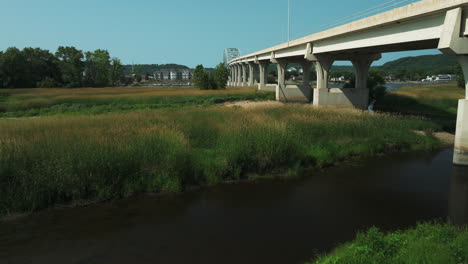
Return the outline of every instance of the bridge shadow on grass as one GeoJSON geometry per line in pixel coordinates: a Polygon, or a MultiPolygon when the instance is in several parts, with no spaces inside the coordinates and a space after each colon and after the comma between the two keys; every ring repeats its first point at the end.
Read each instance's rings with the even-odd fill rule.
{"type": "Polygon", "coordinates": [[[439,125],[441,130],[452,133],[455,133],[457,114],[458,100],[444,99],[421,99],[395,94],[388,94],[378,101],[375,106],[377,111],[408,116],[417,116],[426,118],[439,125]]]}

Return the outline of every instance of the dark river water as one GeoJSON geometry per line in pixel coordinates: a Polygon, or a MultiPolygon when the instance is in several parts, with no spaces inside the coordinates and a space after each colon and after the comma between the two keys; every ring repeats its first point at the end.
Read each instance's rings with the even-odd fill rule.
{"type": "Polygon", "coordinates": [[[217,186],[166,197],[151,196],[78,208],[46,210],[18,220],[0,223],[0,263],[303,263],[317,252],[324,253],[339,244],[353,239],[356,232],[375,226],[388,230],[412,227],[419,221],[438,219],[445,222],[452,215],[456,223],[465,223],[468,218],[468,167],[452,167],[452,149],[436,152],[422,152],[381,157],[345,164],[323,171],[312,171],[295,180],[269,180],[217,186]]]}

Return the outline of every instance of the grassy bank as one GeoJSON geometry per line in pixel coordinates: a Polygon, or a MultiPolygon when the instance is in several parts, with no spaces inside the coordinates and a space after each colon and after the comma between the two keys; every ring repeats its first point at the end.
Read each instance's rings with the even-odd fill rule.
{"type": "Polygon", "coordinates": [[[411,115],[425,117],[439,124],[444,131],[454,132],[456,125],[456,118],[458,106],[458,99],[463,99],[465,96],[465,89],[457,87],[456,84],[442,85],[408,86],[387,94],[383,99],[377,102],[376,109],[380,111],[406,115],[411,115]]]}
{"type": "Polygon", "coordinates": [[[354,241],[341,246],[335,250],[330,255],[320,257],[316,260],[309,263],[311,264],[364,263],[374,264],[396,263],[409,264],[418,263],[437,264],[441,263],[448,264],[468,263],[468,228],[460,228],[446,224],[437,224],[425,223],[419,225],[415,228],[402,232],[394,232],[386,234],[380,231],[376,228],[372,228],[365,233],[359,233],[354,241]]]}
{"type": "Polygon", "coordinates": [[[0,214],[36,210],[56,204],[66,204],[78,201],[96,201],[126,197],[147,192],[181,191],[189,186],[219,183],[228,180],[246,179],[250,173],[258,174],[291,170],[301,167],[324,167],[342,159],[357,155],[368,156],[395,150],[427,149],[437,147],[440,143],[429,135],[417,135],[414,130],[436,131],[437,125],[423,119],[398,117],[382,114],[371,115],[360,111],[322,108],[317,110],[310,106],[286,105],[288,106],[246,109],[219,107],[194,108],[177,110],[144,111],[133,113],[112,113],[104,115],[54,116],[25,119],[0,119],[0,210],[0,214]]]}
{"type": "Polygon", "coordinates": [[[113,112],[126,112],[153,109],[186,107],[202,105],[211,105],[226,102],[245,100],[259,101],[275,99],[274,93],[258,91],[253,87],[229,87],[225,90],[200,90],[194,87],[114,87],[112,88],[90,88],[68,89],[0,89],[0,117],[23,117],[62,114],[97,114],[113,112]]]}

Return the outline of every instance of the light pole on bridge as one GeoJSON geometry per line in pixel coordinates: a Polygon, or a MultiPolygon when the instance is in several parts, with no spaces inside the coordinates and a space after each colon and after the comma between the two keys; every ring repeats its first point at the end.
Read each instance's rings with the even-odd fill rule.
{"type": "Polygon", "coordinates": [[[290,40],[290,10],[291,12],[290,4],[290,0],[288,0],[288,43],[290,40]]]}

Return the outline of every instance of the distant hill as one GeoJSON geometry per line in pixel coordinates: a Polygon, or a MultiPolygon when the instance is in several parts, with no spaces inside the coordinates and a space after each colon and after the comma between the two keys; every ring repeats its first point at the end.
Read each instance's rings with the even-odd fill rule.
{"type": "MultiPolygon", "coordinates": [[[[372,69],[379,69],[389,73],[395,72],[399,70],[404,68],[408,71],[420,71],[425,72],[429,74],[448,73],[453,72],[453,68],[458,65],[458,63],[455,57],[448,56],[442,54],[438,55],[426,55],[410,57],[406,57],[402,58],[392,61],[386,63],[381,66],[373,66],[372,69]]],[[[331,69],[332,72],[339,72],[354,71],[353,66],[337,66],[333,65],[331,69]]]]}
{"type": "Polygon", "coordinates": [[[397,70],[400,68],[405,68],[408,70],[418,70],[426,72],[434,72],[434,73],[442,71],[442,73],[445,69],[449,70],[453,70],[454,67],[458,65],[458,63],[455,57],[439,54],[441,55],[427,55],[412,57],[406,57],[402,58],[383,64],[382,66],[376,67],[386,72],[392,72],[397,70]]]}
{"type": "MultiPolygon", "coordinates": [[[[448,56],[441,54],[439,55],[426,55],[410,57],[406,57],[385,63],[381,66],[374,66],[371,68],[382,70],[389,73],[393,73],[403,68],[409,71],[421,71],[429,74],[448,73],[452,73],[454,68],[458,63],[455,57],[448,56]]],[[[147,72],[151,74],[158,70],[167,69],[190,69],[186,66],[177,64],[145,64],[141,65],[135,65],[135,71],[138,71],[142,74],[147,72]]],[[[331,72],[353,72],[354,70],[353,66],[332,65],[331,72]]],[[[129,75],[132,71],[132,65],[124,65],[124,74],[129,75]]],[[[276,72],[276,65],[270,64],[269,72],[270,71],[276,72]]],[[[295,66],[300,67],[300,64],[290,64],[290,66],[295,66]]],[[[206,68],[207,71],[211,72],[213,68],[206,68]]]]}
{"type": "MultiPolygon", "coordinates": [[[[139,72],[141,74],[148,73],[153,74],[155,71],[167,69],[175,69],[177,70],[188,69],[190,68],[184,65],[174,64],[140,64],[138,65],[134,65],[135,72],[139,72]]],[[[126,75],[130,75],[132,72],[132,65],[124,65],[123,67],[125,76],[126,75]]]]}

